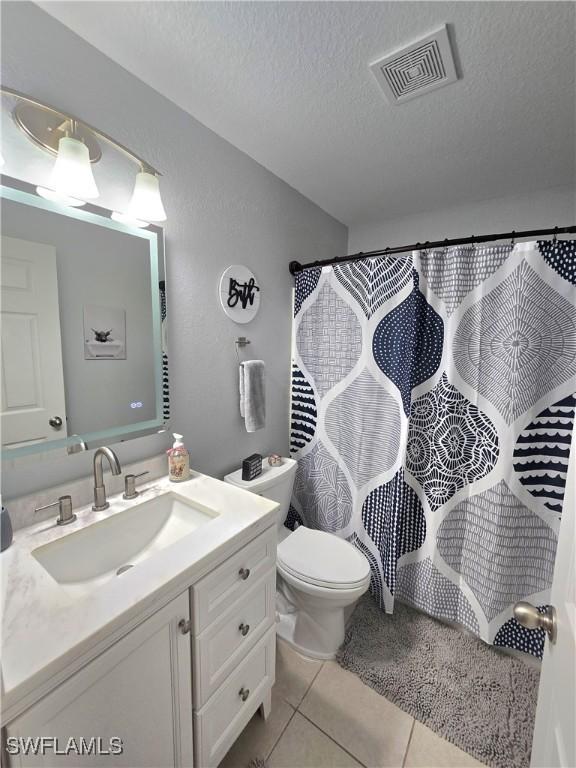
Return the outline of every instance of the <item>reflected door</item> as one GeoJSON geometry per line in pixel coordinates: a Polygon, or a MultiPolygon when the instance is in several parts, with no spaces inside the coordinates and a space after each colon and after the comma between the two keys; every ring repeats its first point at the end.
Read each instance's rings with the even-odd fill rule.
{"type": "Polygon", "coordinates": [[[2,237],[1,270],[2,410],[1,415],[2,445],[13,447],[67,437],[57,274],[56,251],[52,246],[9,237],[2,237]]]}

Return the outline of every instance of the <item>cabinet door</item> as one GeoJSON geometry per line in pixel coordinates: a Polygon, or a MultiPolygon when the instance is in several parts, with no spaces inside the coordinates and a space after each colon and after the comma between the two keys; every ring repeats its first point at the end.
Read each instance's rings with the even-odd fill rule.
{"type": "Polygon", "coordinates": [[[10,758],[10,766],[44,766],[48,768],[90,766],[154,768],[173,766],[191,767],[193,763],[192,720],[191,642],[189,633],[183,635],[178,626],[181,619],[189,621],[189,599],[187,591],[159,611],[10,724],[7,729],[7,749],[12,752],[11,739],[35,738],[34,746],[43,747],[44,755],[15,755],[10,758]],[[73,745],[70,752],[71,738],[82,749],[81,738],[94,751],[97,745],[112,752],[116,751],[117,739],[122,740],[122,753],[80,756],[73,745]],[[55,754],[55,745],[61,751],[69,751],[68,755],[55,754]],[[39,737],[51,737],[42,741],[39,737]]]}

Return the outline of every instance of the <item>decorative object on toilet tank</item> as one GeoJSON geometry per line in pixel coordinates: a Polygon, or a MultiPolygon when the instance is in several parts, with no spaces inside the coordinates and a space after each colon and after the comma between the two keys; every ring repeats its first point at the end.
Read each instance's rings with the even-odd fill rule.
{"type": "Polygon", "coordinates": [[[280,455],[276,454],[271,454],[268,458],[268,464],[273,467],[282,465],[283,461],[282,457],[280,455]]]}
{"type": "Polygon", "coordinates": [[[251,481],[262,474],[262,456],[256,453],[246,458],[242,462],[242,480],[247,481],[251,481]]]}
{"type": "Polygon", "coordinates": [[[257,282],[256,278],[250,269],[242,265],[234,265],[227,268],[220,277],[219,291],[221,306],[226,315],[236,323],[243,324],[250,322],[258,312],[260,304],[261,288],[257,282]]]}

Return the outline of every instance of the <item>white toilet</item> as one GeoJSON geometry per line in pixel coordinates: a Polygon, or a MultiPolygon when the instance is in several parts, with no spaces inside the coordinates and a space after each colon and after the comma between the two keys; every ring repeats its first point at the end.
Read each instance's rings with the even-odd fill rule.
{"type": "Polygon", "coordinates": [[[346,618],[350,615],[355,603],[371,584],[369,563],[363,554],[347,541],[329,533],[310,529],[302,526],[292,532],[283,526],[289,507],[296,469],[296,461],[285,458],[281,466],[271,468],[265,461],[262,474],[253,481],[242,481],[240,469],[226,476],[224,481],[279,502],[277,568],[277,634],[306,656],[322,659],[332,659],[344,639],[346,618]]]}

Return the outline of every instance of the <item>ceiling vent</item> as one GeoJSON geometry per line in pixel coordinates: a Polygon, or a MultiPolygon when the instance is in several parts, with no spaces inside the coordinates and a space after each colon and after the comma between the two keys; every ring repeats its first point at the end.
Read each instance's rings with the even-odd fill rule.
{"type": "Polygon", "coordinates": [[[370,68],[389,101],[394,104],[399,104],[454,82],[458,79],[447,30],[447,25],[443,26],[414,43],[390,54],[371,64],[370,68]]]}

